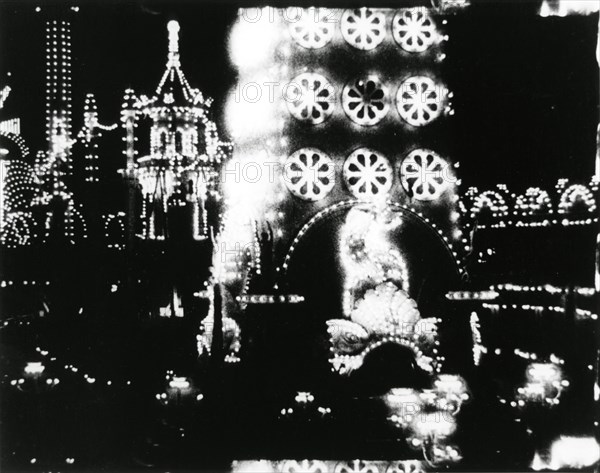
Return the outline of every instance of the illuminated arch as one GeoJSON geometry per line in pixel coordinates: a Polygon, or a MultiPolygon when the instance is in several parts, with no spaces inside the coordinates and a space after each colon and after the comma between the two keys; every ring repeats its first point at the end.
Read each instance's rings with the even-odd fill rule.
{"type": "Polygon", "coordinates": [[[515,204],[515,210],[518,211],[525,216],[537,214],[545,214],[552,213],[552,206],[549,195],[547,192],[537,187],[529,187],[525,193],[517,197],[515,204]]]}
{"type": "Polygon", "coordinates": [[[79,240],[87,238],[88,234],[87,224],[82,214],[73,201],[71,200],[68,205],[65,216],[66,235],[68,239],[72,244],[76,244],[79,240]]]}
{"type": "Polygon", "coordinates": [[[20,158],[26,158],[29,154],[29,149],[24,140],[20,135],[4,130],[0,130],[0,135],[6,138],[16,144],[19,150],[20,154],[20,158]]]}
{"type": "MultiPolygon", "coordinates": [[[[285,276],[290,261],[293,256],[298,244],[314,225],[330,215],[341,210],[348,209],[357,206],[361,206],[365,208],[375,208],[378,204],[370,203],[356,199],[352,199],[336,203],[322,210],[315,215],[306,223],[301,228],[292,242],[287,251],[281,266],[281,275],[285,276]]],[[[443,234],[442,230],[436,228],[435,224],[431,222],[421,214],[413,210],[394,202],[388,202],[387,206],[395,211],[403,212],[412,217],[430,231],[442,244],[455,264],[457,273],[461,273],[462,270],[459,264],[457,255],[447,237],[443,234]]]]}
{"type": "Polygon", "coordinates": [[[558,212],[562,214],[568,213],[572,211],[577,203],[583,203],[587,212],[595,212],[597,207],[593,194],[586,186],[579,184],[574,184],[565,189],[561,195],[558,207],[558,212]]]}
{"type": "Polygon", "coordinates": [[[504,197],[497,191],[490,191],[492,190],[481,193],[475,200],[471,209],[471,216],[473,217],[481,212],[484,208],[488,208],[491,210],[493,217],[499,217],[506,216],[508,208],[504,197]]]}
{"type": "Polygon", "coordinates": [[[125,229],[125,224],[121,215],[117,214],[109,214],[104,217],[104,230],[106,242],[108,248],[122,249],[124,246],[126,234],[125,229]]]}

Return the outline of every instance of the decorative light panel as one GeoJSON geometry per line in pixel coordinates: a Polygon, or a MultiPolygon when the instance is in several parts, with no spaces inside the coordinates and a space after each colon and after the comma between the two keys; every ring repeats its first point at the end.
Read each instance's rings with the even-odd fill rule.
{"type": "Polygon", "coordinates": [[[287,159],[283,176],[286,185],[290,192],[296,196],[309,201],[316,201],[321,199],[329,193],[335,184],[334,176],[335,176],[334,163],[329,156],[317,149],[313,148],[304,148],[295,152],[287,159]]]}
{"type": "Polygon", "coordinates": [[[290,112],[296,119],[315,125],[323,122],[332,114],[334,106],[334,89],[330,82],[320,74],[307,72],[297,76],[291,81],[291,86],[295,88],[295,100],[288,101],[287,105],[290,112]]]}
{"type": "Polygon", "coordinates": [[[342,91],[342,104],[345,112],[353,122],[365,126],[371,126],[376,124],[382,120],[386,115],[389,109],[388,96],[388,88],[381,82],[377,76],[370,75],[363,78],[359,78],[347,84],[342,91]]]}
{"type": "Polygon", "coordinates": [[[392,185],[393,179],[393,170],[387,158],[377,152],[367,148],[362,148],[353,152],[346,160],[343,167],[343,174],[346,185],[355,197],[363,199],[370,200],[380,197],[385,197],[392,185]]]}

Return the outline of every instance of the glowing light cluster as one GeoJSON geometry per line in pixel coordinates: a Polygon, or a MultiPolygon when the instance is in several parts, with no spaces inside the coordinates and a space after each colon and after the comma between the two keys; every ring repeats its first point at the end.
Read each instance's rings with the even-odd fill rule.
{"type": "Polygon", "coordinates": [[[558,404],[563,390],[570,385],[569,381],[564,379],[561,368],[555,364],[551,363],[531,363],[526,370],[526,375],[527,381],[525,385],[517,389],[517,406],[523,406],[527,403],[532,402],[543,402],[552,405],[558,404]]]}
{"type": "Polygon", "coordinates": [[[482,343],[482,337],[480,329],[480,323],[478,315],[476,312],[472,312],[470,316],[469,323],[471,328],[473,348],[472,347],[474,365],[479,366],[481,359],[482,355],[487,351],[486,347],[482,343]]]}
{"type": "Polygon", "coordinates": [[[434,381],[434,389],[419,391],[407,388],[394,388],[384,398],[384,402],[388,410],[388,420],[395,426],[403,430],[408,445],[413,449],[421,450],[430,467],[434,466],[458,462],[462,457],[458,449],[452,442],[452,437],[457,427],[456,416],[460,410],[463,403],[470,399],[464,381],[460,377],[452,375],[439,375],[434,381]]]}
{"type": "Polygon", "coordinates": [[[11,87],[7,85],[0,90],[0,109],[4,108],[4,104],[9,95],[11,91],[11,87]]]}

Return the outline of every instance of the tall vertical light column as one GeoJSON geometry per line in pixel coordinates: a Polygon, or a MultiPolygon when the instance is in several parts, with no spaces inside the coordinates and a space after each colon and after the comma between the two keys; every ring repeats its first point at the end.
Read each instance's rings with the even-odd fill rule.
{"type": "Polygon", "coordinates": [[[72,172],[72,163],[70,157],[70,152],[72,128],[72,99],[71,36],[71,25],[69,20],[54,20],[46,21],[46,124],[50,158],[53,162],[54,193],[56,194],[64,190],[64,177],[72,172]]]}

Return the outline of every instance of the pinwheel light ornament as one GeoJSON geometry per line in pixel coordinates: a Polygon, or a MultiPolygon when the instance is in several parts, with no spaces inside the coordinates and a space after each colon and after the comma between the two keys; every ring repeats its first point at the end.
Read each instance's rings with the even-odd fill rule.
{"type": "Polygon", "coordinates": [[[396,97],[396,104],[398,112],[403,119],[409,124],[416,127],[427,125],[440,116],[446,105],[447,98],[451,95],[444,86],[433,81],[430,77],[424,76],[413,76],[405,80],[399,87],[396,97]]]}
{"type": "Polygon", "coordinates": [[[319,150],[314,148],[304,148],[295,152],[287,159],[284,167],[283,178],[285,184],[291,193],[304,200],[315,201],[322,199],[331,191],[335,184],[335,166],[333,161],[326,154],[319,150]]]}
{"type": "Polygon", "coordinates": [[[352,81],[345,86],[342,92],[342,105],[347,116],[355,123],[362,126],[371,126],[376,124],[382,120],[387,114],[389,109],[388,96],[388,89],[380,80],[377,76],[373,75],[359,78],[352,81]]]}
{"type": "Polygon", "coordinates": [[[383,12],[370,9],[364,7],[357,9],[347,10],[342,14],[341,21],[341,29],[344,39],[352,46],[358,49],[365,50],[371,50],[377,47],[383,40],[385,36],[386,27],[385,15],[383,12]]]}
{"type": "Polygon", "coordinates": [[[400,174],[402,185],[406,192],[414,198],[421,201],[430,201],[438,199],[448,187],[449,182],[454,178],[449,171],[449,165],[444,159],[432,151],[424,149],[418,149],[411,152],[403,161],[401,165],[400,174]]]}
{"type": "Polygon", "coordinates": [[[362,148],[353,152],[346,160],[343,168],[343,172],[346,185],[355,197],[366,200],[371,200],[379,198],[385,198],[392,185],[393,179],[393,171],[388,159],[375,151],[366,148],[362,148]]]}
{"type": "Polygon", "coordinates": [[[310,72],[306,72],[299,75],[294,78],[289,85],[288,91],[286,95],[288,108],[291,114],[298,120],[314,125],[322,123],[332,114],[334,107],[334,88],[326,78],[319,74],[310,72]]]}
{"type": "Polygon", "coordinates": [[[404,50],[411,53],[420,53],[425,51],[433,45],[437,39],[438,35],[435,22],[427,10],[422,8],[401,9],[394,17],[393,22],[393,35],[394,39],[400,46],[404,50]]]}
{"type": "Polygon", "coordinates": [[[296,43],[305,48],[310,49],[318,49],[323,47],[331,41],[334,35],[335,29],[335,22],[331,17],[331,13],[329,9],[312,7],[307,9],[301,10],[299,14],[293,15],[288,19],[289,23],[288,27],[290,34],[296,43]]]}

